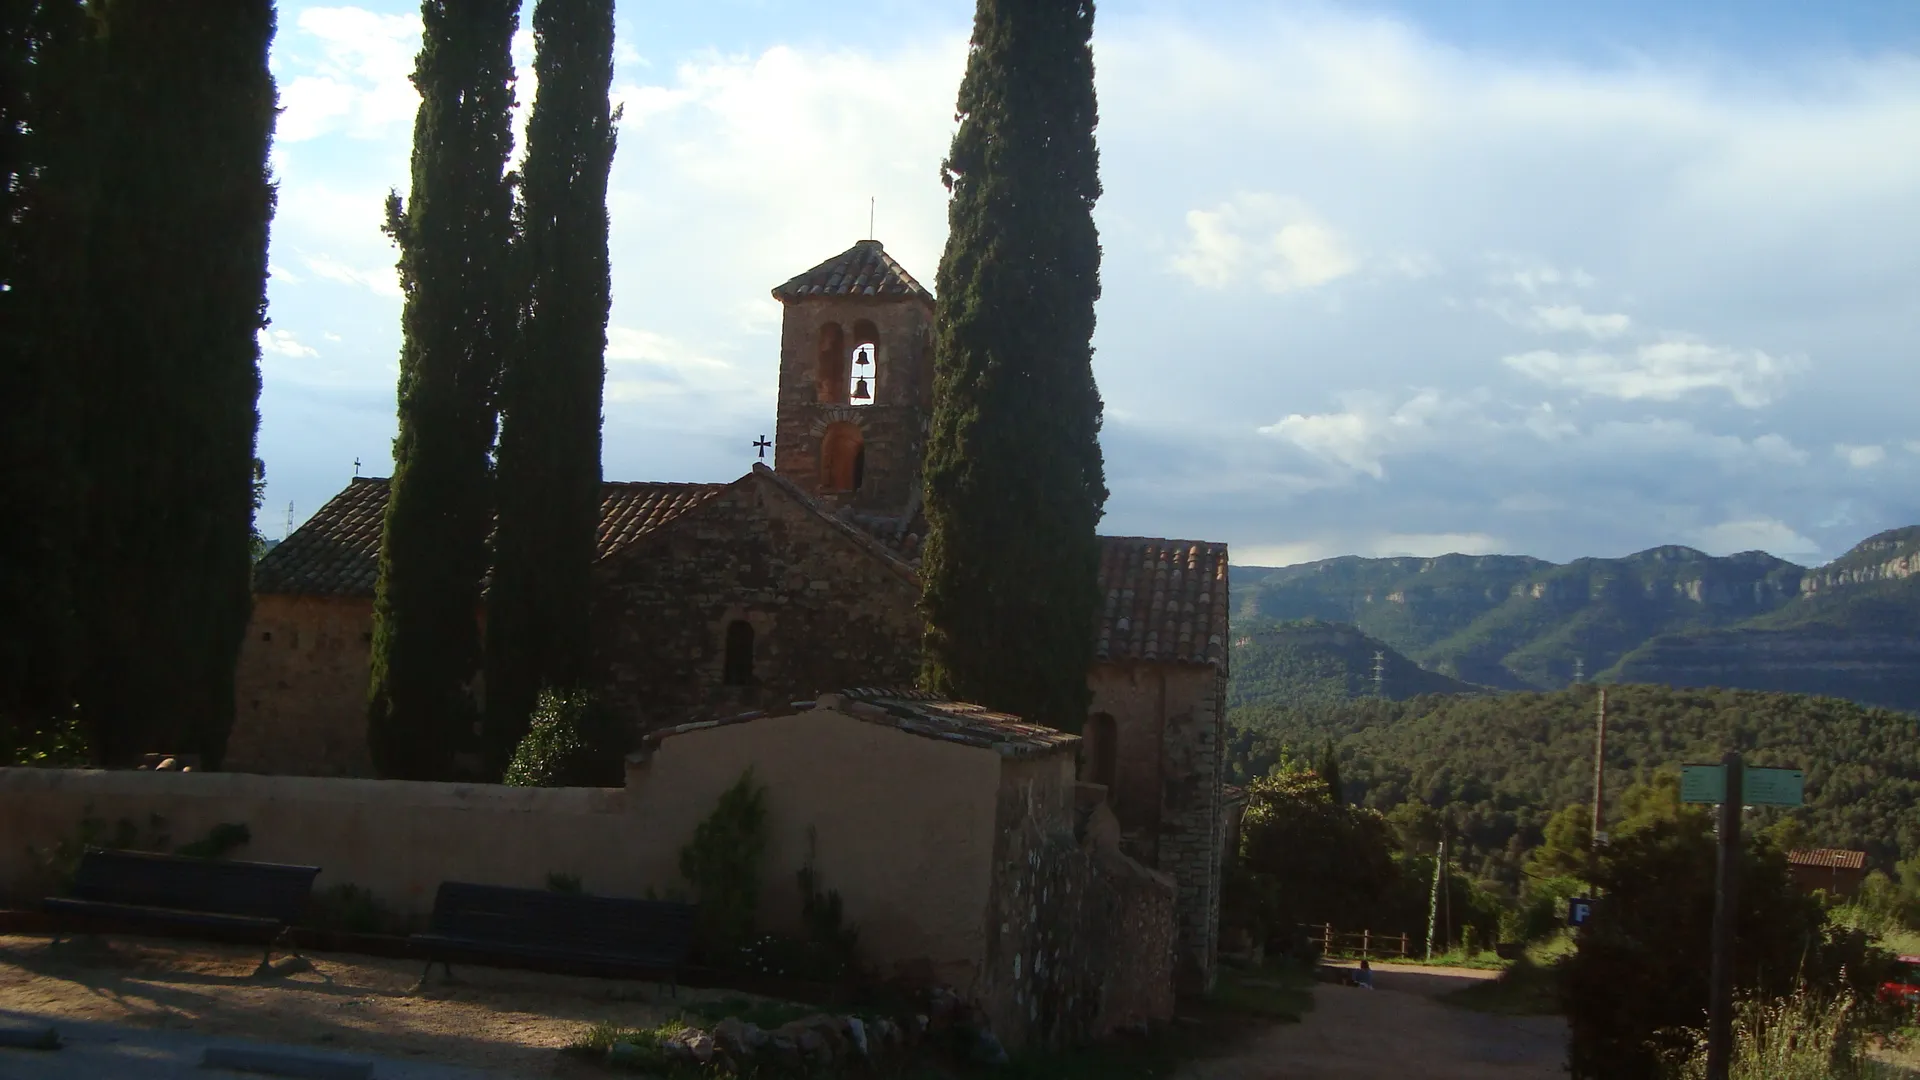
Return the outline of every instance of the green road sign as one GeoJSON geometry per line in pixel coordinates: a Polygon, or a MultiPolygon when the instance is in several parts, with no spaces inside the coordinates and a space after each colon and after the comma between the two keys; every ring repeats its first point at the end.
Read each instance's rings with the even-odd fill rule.
{"type": "MultiPolygon", "coordinates": [[[[1742,778],[1742,805],[1799,806],[1803,804],[1804,773],[1802,769],[1745,767],[1742,778]]],[[[1687,803],[1720,803],[1725,794],[1724,766],[1717,764],[1690,764],[1682,766],[1681,799],[1687,803]]]]}

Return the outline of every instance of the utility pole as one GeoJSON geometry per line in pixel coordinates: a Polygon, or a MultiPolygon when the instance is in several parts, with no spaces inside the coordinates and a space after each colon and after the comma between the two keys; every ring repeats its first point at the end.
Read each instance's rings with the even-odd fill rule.
{"type": "Polygon", "coordinates": [[[1604,763],[1606,736],[1606,690],[1603,686],[1599,691],[1598,698],[1594,768],[1594,790],[1591,827],[1591,845],[1596,855],[1600,846],[1605,843],[1604,820],[1605,791],[1604,784],[1604,763]]]}
{"type": "Polygon", "coordinates": [[[1382,697],[1383,676],[1385,663],[1385,652],[1377,650],[1374,655],[1373,666],[1373,690],[1375,699],[1382,697]]]}
{"type": "Polygon", "coordinates": [[[1576,657],[1573,662],[1574,667],[1572,679],[1573,683],[1578,684],[1584,682],[1584,658],[1580,657],[1576,657]]]}
{"type": "Polygon", "coordinates": [[[1732,971],[1739,865],[1741,812],[1743,799],[1743,762],[1739,752],[1729,751],[1723,756],[1724,792],[1719,810],[1716,888],[1711,957],[1707,1080],[1728,1080],[1732,1045],[1732,971]]]}

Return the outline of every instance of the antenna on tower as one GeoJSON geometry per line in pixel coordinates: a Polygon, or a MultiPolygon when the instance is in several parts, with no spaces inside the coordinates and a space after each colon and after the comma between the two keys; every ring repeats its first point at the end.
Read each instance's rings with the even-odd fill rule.
{"type": "Polygon", "coordinates": [[[1382,696],[1383,678],[1385,662],[1385,655],[1384,651],[1377,650],[1374,655],[1373,676],[1372,674],[1374,695],[1377,699],[1382,696]]]}
{"type": "Polygon", "coordinates": [[[874,225],[877,202],[877,197],[870,195],[869,241],[874,238],[874,225]]]}
{"type": "Polygon", "coordinates": [[[290,501],[287,508],[285,523],[285,528],[283,532],[283,539],[291,534],[293,530],[294,508],[294,503],[290,501]]]}

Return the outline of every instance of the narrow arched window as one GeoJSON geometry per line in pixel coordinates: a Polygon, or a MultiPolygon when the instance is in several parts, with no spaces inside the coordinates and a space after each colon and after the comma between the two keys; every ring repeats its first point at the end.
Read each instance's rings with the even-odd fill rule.
{"type": "Polygon", "coordinates": [[[1098,712],[1090,717],[1086,726],[1083,743],[1087,759],[1087,782],[1106,786],[1111,790],[1116,778],[1117,766],[1117,725],[1113,716],[1098,712]]]}
{"type": "Polygon", "coordinates": [[[726,633],[723,673],[723,684],[730,686],[746,686],[753,682],[755,632],[752,626],[744,620],[734,620],[729,624],[726,633]]]}
{"type": "Polygon", "coordinates": [[[848,403],[855,405],[868,405],[878,401],[880,386],[878,340],[877,326],[869,320],[863,319],[854,322],[850,339],[852,368],[850,376],[848,403]]]}

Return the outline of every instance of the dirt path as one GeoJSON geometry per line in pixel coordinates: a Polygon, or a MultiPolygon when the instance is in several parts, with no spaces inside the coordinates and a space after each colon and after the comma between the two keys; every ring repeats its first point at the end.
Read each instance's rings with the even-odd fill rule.
{"type": "MultiPolygon", "coordinates": [[[[241,1037],[494,1069],[508,1076],[541,1078],[597,1075],[555,1052],[600,1020],[635,1026],[657,1023],[670,1014],[652,1003],[663,991],[655,984],[580,978],[455,965],[456,984],[442,987],[437,969],[426,990],[410,992],[422,969],[415,961],[320,953],[310,954],[312,970],[281,976],[251,977],[260,955],[257,948],[118,937],[101,944],[83,940],[50,951],[45,937],[0,936],[0,1008],[51,1018],[101,1021],[227,1037],[241,1037]]],[[[682,989],[679,1002],[714,996],[682,989]]]]}
{"type": "Polygon", "coordinates": [[[1557,1080],[1564,1076],[1565,1023],[1559,1017],[1508,1017],[1478,1013],[1434,1000],[1436,995],[1465,987],[1496,973],[1384,965],[1375,969],[1377,991],[1321,983],[1314,991],[1315,1005],[1301,1023],[1278,1026],[1257,1036],[1233,1056],[1199,1061],[1182,1073],[1180,1080],[1375,1080],[1384,1076],[1404,1080],[1557,1080]]]}

